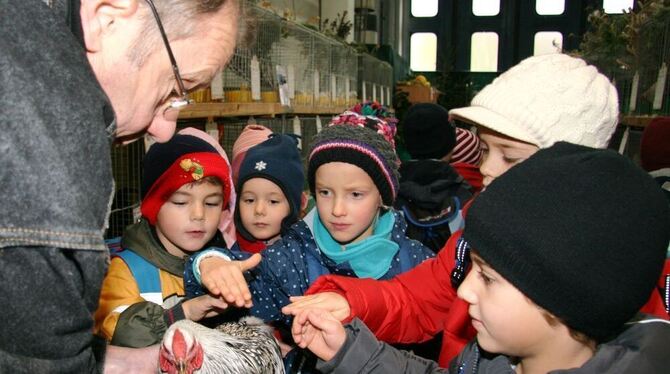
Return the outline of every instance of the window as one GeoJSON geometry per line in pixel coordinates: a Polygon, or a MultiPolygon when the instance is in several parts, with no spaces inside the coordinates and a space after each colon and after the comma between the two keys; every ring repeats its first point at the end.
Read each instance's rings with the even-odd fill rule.
{"type": "Polygon", "coordinates": [[[565,7],[565,0],[536,0],[536,11],[538,15],[559,15],[564,13],[565,7]]]}
{"type": "Polygon", "coordinates": [[[437,38],[435,33],[415,33],[411,35],[410,42],[410,68],[414,71],[436,71],[437,47],[437,38]]]}
{"type": "Polygon", "coordinates": [[[603,8],[605,12],[610,14],[617,13],[623,13],[623,11],[633,8],[634,4],[634,0],[603,0],[603,8]]]}
{"type": "Polygon", "coordinates": [[[438,0],[411,0],[411,12],[412,16],[417,17],[435,17],[438,13],[438,0]]]}
{"type": "Polygon", "coordinates": [[[535,34],[534,41],[534,55],[539,55],[555,53],[559,53],[562,51],[563,35],[559,32],[539,32],[535,34]]]}
{"type": "Polygon", "coordinates": [[[475,72],[496,72],[498,67],[498,50],[499,38],[497,33],[493,32],[477,32],[472,34],[471,41],[471,54],[470,71],[475,72]]]}
{"type": "Polygon", "coordinates": [[[478,16],[494,16],[499,14],[500,10],[500,0],[472,0],[472,9],[473,15],[478,16]]]}

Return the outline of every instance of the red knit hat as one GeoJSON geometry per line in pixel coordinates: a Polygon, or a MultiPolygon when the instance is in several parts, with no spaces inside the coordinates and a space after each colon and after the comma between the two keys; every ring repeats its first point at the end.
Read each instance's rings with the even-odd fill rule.
{"type": "Polygon", "coordinates": [[[670,168],[670,117],[657,117],[650,122],[645,129],[642,135],[640,149],[640,155],[642,167],[647,171],[653,171],[665,168],[670,168]]]}
{"type": "Polygon", "coordinates": [[[226,161],[215,148],[203,140],[194,136],[177,134],[169,141],[165,143],[157,143],[152,146],[144,157],[144,168],[141,195],[142,193],[141,212],[151,225],[155,225],[158,213],[163,204],[167,201],[174,192],[186,184],[194,182],[209,176],[215,176],[221,181],[223,192],[223,208],[227,207],[230,196],[231,188],[229,176],[230,168],[226,161]]]}

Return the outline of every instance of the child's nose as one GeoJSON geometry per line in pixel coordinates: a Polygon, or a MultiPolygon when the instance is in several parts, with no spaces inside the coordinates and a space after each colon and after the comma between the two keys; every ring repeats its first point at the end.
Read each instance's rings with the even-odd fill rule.
{"type": "Polygon", "coordinates": [[[473,279],[475,275],[475,271],[469,271],[466,276],[462,283],[457,290],[457,296],[463,300],[470,304],[476,304],[476,293],[474,292],[474,288],[473,279]]]}
{"type": "Polygon", "coordinates": [[[343,216],[346,214],[346,210],[344,202],[340,199],[339,198],[335,198],[333,202],[332,213],[335,216],[343,216]]]}
{"type": "Polygon", "coordinates": [[[255,204],[254,209],[254,213],[257,215],[264,215],[265,211],[265,204],[262,202],[259,201],[255,204]]]}
{"type": "Polygon", "coordinates": [[[191,210],[191,219],[194,220],[203,220],[205,216],[204,212],[205,212],[204,206],[200,204],[194,204],[193,208],[191,210]]]}

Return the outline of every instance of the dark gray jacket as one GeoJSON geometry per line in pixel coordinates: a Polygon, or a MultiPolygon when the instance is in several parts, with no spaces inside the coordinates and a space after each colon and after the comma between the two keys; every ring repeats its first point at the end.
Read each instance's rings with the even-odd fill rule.
{"type": "Polygon", "coordinates": [[[0,1],[0,146],[0,283],[2,327],[0,331],[0,372],[93,372],[101,369],[93,335],[93,312],[97,309],[100,287],[110,257],[103,239],[113,188],[110,157],[111,135],[114,129],[113,111],[88,62],[80,37],[79,4],[78,0],[50,0],[52,9],[40,0],[0,1]]]}
{"type": "MultiPolygon", "coordinates": [[[[587,374],[603,373],[612,374],[637,373],[670,373],[670,355],[667,350],[670,339],[670,321],[643,317],[641,321],[632,322],[614,339],[598,346],[596,354],[580,368],[559,371],[562,373],[587,374]]],[[[344,346],[332,360],[327,362],[319,362],[318,368],[326,373],[447,373],[446,369],[439,368],[435,362],[425,360],[406,352],[396,350],[388,345],[377,341],[374,336],[360,320],[356,319],[346,326],[347,338],[344,346]]],[[[504,374],[514,372],[508,357],[501,355],[485,356],[480,353],[477,345],[473,340],[451,363],[448,372],[454,374],[487,373],[504,374]]]]}

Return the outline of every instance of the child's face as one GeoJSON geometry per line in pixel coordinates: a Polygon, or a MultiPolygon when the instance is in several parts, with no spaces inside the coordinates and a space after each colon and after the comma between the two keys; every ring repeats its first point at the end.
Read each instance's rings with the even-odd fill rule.
{"type": "Polygon", "coordinates": [[[253,178],[246,181],[243,186],[239,199],[240,218],[245,229],[257,240],[271,241],[280,235],[282,220],[287,217],[290,212],[290,206],[288,201],[280,187],[268,179],[262,178],[253,178]]]}
{"type": "Polygon", "coordinates": [[[370,236],[374,228],[372,223],[381,205],[381,195],[375,184],[367,173],[357,166],[341,162],[332,162],[321,165],[316,171],[315,178],[316,205],[321,219],[324,225],[334,239],[341,244],[348,244],[362,240],[370,236]]]}
{"type": "Polygon", "coordinates": [[[504,173],[515,165],[525,160],[538,151],[538,147],[534,145],[514,139],[482,127],[480,127],[478,132],[482,145],[483,155],[480,170],[483,176],[483,185],[487,186],[496,178],[504,173]]]}
{"type": "Polygon", "coordinates": [[[477,341],[482,348],[491,353],[500,353],[520,358],[533,356],[546,349],[558,336],[561,324],[550,325],[541,309],[504,278],[489,266],[476,254],[472,253],[473,267],[457,291],[459,297],[470,304],[469,311],[473,326],[477,331],[477,341]]]}
{"type": "Polygon", "coordinates": [[[223,198],[222,187],[205,182],[197,184],[185,184],[171,195],[170,199],[163,204],[157,215],[156,227],[157,235],[170,254],[180,257],[202,249],[205,244],[213,238],[217,231],[222,211],[223,198]]]}

